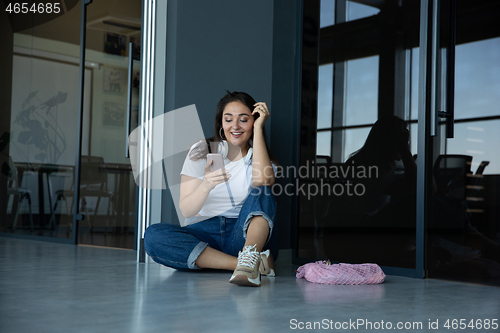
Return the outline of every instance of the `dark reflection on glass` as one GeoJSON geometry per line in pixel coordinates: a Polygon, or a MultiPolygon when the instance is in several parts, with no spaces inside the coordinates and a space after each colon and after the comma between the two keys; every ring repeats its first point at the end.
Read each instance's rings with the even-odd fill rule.
{"type": "MultiPolygon", "coordinates": [[[[411,15],[412,9],[418,10],[417,1],[397,6],[388,4],[381,9],[372,7],[370,17],[359,12],[361,20],[350,20],[359,8],[346,1],[335,1],[336,10],[335,24],[320,28],[316,36],[313,29],[304,29],[304,38],[309,42],[315,38],[315,43],[304,43],[301,134],[300,168],[308,169],[308,174],[289,175],[290,179],[298,178],[299,193],[298,257],[305,259],[328,259],[338,262],[358,263],[371,262],[385,266],[415,269],[416,194],[416,164],[408,146],[409,134],[405,120],[409,118],[411,103],[401,102],[410,99],[411,71],[403,70],[412,63],[407,50],[418,46],[418,16],[411,15]],[[403,26],[396,24],[380,24],[386,16],[400,16],[413,23],[403,26]],[[316,142],[309,139],[309,133],[315,134],[316,142]],[[319,80],[316,85],[311,79],[319,76],[319,80]],[[349,42],[355,39],[358,43],[349,42]]],[[[304,6],[304,22],[314,22],[316,9],[313,2],[304,6]]],[[[320,13],[329,8],[322,5],[320,13]]]]}
{"type": "Polygon", "coordinates": [[[316,183],[323,190],[314,200],[315,217],[317,222],[318,236],[321,240],[319,253],[323,252],[326,257],[339,261],[356,262],[373,262],[387,266],[412,268],[415,264],[415,235],[416,165],[408,145],[409,133],[405,122],[396,116],[380,118],[373,126],[363,147],[352,154],[345,163],[331,163],[328,157],[318,157],[316,165],[316,183]]]}
{"type": "MultiPolygon", "coordinates": [[[[499,96],[495,88],[500,82],[499,75],[490,75],[499,71],[500,63],[497,53],[500,48],[500,36],[498,31],[491,31],[490,26],[500,12],[500,4],[496,2],[487,2],[483,6],[476,2],[457,2],[455,64],[455,111],[454,138],[437,137],[434,144],[433,173],[436,188],[430,200],[431,212],[428,223],[427,254],[426,260],[428,273],[430,277],[488,284],[500,286],[500,195],[500,155],[498,151],[500,114],[498,107],[499,96]]],[[[441,25],[446,29],[449,16],[445,1],[445,10],[441,10],[441,25]]],[[[441,125],[441,135],[446,131],[446,125],[441,125]]]]}
{"type": "Polygon", "coordinates": [[[401,222],[408,219],[413,221],[415,217],[416,165],[408,145],[409,133],[406,123],[395,115],[379,119],[372,128],[363,147],[349,157],[345,164],[352,167],[353,171],[348,179],[352,179],[353,183],[361,184],[359,193],[363,192],[362,196],[355,193],[352,197],[359,212],[369,217],[373,220],[396,219],[401,222]],[[397,162],[402,162],[402,167],[398,168],[397,162]]]}
{"type": "Polygon", "coordinates": [[[309,304],[324,305],[330,305],[342,303],[351,304],[366,304],[366,302],[374,303],[383,301],[385,296],[385,284],[369,285],[358,285],[354,286],[348,285],[329,285],[313,283],[299,280],[298,279],[297,284],[302,292],[305,303],[309,304]]]}
{"type": "Polygon", "coordinates": [[[489,162],[483,161],[475,171],[471,170],[473,157],[469,155],[450,154],[452,155],[439,155],[434,164],[434,177],[437,189],[432,199],[432,219],[429,224],[428,251],[428,268],[431,276],[488,283],[500,285],[500,246],[498,240],[498,217],[495,211],[498,206],[498,190],[499,186],[498,175],[489,175],[485,177],[483,173],[489,162]]]}

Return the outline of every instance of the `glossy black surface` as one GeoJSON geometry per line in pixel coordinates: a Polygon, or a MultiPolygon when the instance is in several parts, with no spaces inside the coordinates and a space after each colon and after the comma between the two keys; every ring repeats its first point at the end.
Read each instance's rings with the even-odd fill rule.
{"type": "Polygon", "coordinates": [[[299,221],[297,229],[297,258],[303,261],[328,258],[333,261],[357,263],[374,262],[387,267],[404,269],[401,274],[420,277],[424,276],[500,285],[500,245],[499,192],[500,156],[495,146],[500,140],[497,128],[500,116],[496,107],[500,101],[494,88],[499,84],[498,76],[492,76],[499,68],[500,31],[490,28],[494,17],[500,15],[499,2],[489,1],[478,3],[458,1],[454,10],[448,1],[442,1],[437,19],[439,52],[434,60],[437,65],[436,106],[441,116],[454,114],[454,129],[450,129],[451,120],[442,117],[437,136],[419,141],[419,130],[428,135],[431,125],[419,120],[419,49],[420,1],[366,3],[374,9],[370,15],[351,18],[350,1],[332,1],[304,2],[304,22],[302,110],[300,166],[308,170],[308,175],[289,176],[305,189],[299,192],[299,221]],[[383,172],[373,179],[362,179],[348,173],[346,168],[355,166],[347,159],[361,147],[375,122],[389,115],[395,115],[406,121],[409,132],[409,148],[416,161],[419,142],[425,142],[427,185],[418,184],[414,167],[408,158],[402,158],[389,173],[383,172]],[[386,174],[392,177],[390,189],[377,190],[379,195],[353,194],[355,184],[374,185],[386,174]],[[420,200],[427,200],[417,228],[417,186],[423,186],[420,200]],[[321,16],[330,18],[329,23],[319,28],[321,16]],[[450,49],[453,36],[456,40],[455,53],[450,49]],[[399,181],[399,191],[394,191],[395,181],[399,181]],[[375,84],[368,84],[373,76],[377,78],[375,84]],[[456,11],[456,20],[449,16],[456,11]],[[346,175],[331,173],[336,170],[346,175]],[[453,132],[454,138],[445,137],[453,132]],[[348,194],[349,181],[352,187],[348,194]]]}

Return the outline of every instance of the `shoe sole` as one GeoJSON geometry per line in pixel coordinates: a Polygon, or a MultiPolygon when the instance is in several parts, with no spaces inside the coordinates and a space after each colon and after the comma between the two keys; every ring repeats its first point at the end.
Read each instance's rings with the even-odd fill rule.
{"type": "Polygon", "coordinates": [[[275,277],[276,275],[274,269],[270,269],[270,272],[265,276],[271,277],[275,277]]]}
{"type": "Polygon", "coordinates": [[[229,282],[237,285],[244,286],[258,287],[261,285],[260,276],[256,279],[249,279],[247,276],[243,275],[239,275],[235,276],[232,276],[229,282]]]}

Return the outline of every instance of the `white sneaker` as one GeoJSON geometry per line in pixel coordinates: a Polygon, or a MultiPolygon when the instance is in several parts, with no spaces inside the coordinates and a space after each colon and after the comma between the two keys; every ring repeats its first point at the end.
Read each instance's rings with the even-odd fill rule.
{"type": "Polygon", "coordinates": [[[261,261],[261,254],[256,249],[256,245],[251,246],[247,245],[243,250],[239,252],[237,266],[232,276],[228,282],[244,286],[261,286],[261,274],[259,269],[261,261]]]}

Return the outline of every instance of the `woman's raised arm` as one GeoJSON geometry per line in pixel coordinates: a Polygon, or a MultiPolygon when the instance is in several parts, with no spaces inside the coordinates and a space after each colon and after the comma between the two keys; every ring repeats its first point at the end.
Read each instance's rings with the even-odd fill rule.
{"type": "Polygon", "coordinates": [[[252,114],[259,113],[259,116],[254,123],[253,146],[252,169],[252,186],[256,187],[259,186],[272,186],[275,181],[275,175],[267,150],[264,138],[263,131],[264,124],[269,116],[269,111],[265,102],[259,102],[255,104],[255,108],[252,114]]]}

